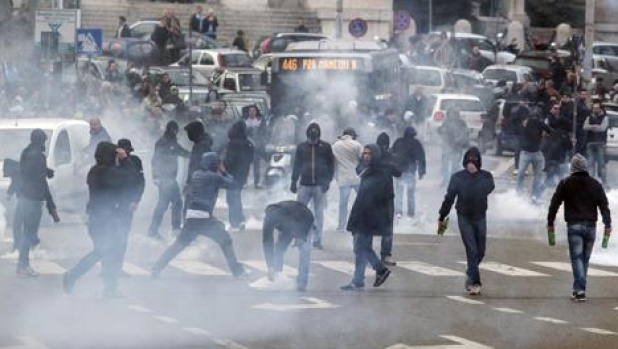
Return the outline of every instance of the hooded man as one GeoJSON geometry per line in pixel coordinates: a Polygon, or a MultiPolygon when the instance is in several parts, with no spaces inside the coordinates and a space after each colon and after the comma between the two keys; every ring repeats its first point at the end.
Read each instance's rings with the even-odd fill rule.
{"type": "Polygon", "coordinates": [[[439,228],[445,224],[445,220],[449,214],[455,200],[457,198],[456,208],[459,228],[466,252],[467,262],[465,289],[469,295],[480,295],[482,286],[479,269],[479,265],[482,261],[485,254],[486,240],[486,222],[487,198],[495,187],[492,173],[481,169],[482,161],[480,151],[475,146],[465,152],[463,159],[464,170],[452,174],[445,197],[439,212],[439,228]]]}
{"type": "Polygon", "coordinates": [[[419,180],[425,176],[426,172],[426,164],[424,148],[420,142],[416,137],[417,133],[414,127],[410,126],[405,129],[404,136],[396,140],[391,150],[393,155],[394,161],[402,172],[402,176],[396,180],[396,191],[395,210],[397,218],[401,218],[403,213],[403,197],[407,193],[407,213],[408,217],[415,217],[415,200],[416,180],[417,172],[419,180]]]}
{"type": "Polygon", "coordinates": [[[88,171],[87,182],[89,190],[89,200],[86,208],[88,215],[88,232],[94,246],[93,250],[85,256],[71,269],[63,275],[63,287],[66,293],[71,293],[77,280],[86,273],[100,261],[102,265],[102,275],[104,286],[104,298],[117,298],[117,279],[121,272],[126,238],[122,223],[123,212],[126,208],[126,195],[130,190],[137,171],[125,150],[109,142],[102,142],[97,145],[95,153],[96,164],[88,171]]]}
{"type": "Polygon", "coordinates": [[[35,277],[39,274],[31,268],[29,258],[30,249],[39,244],[38,232],[42,213],[43,200],[47,203],[47,209],[50,214],[55,215],[56,207],[51,196],[46,177],[53,178],[53,172],[47,168],[45,154],[45,147],[47,136],[41,129],[34,129],[30,136],[30,144],[21,152],[19,167],[18,202],[15,215],[16,219],[13,223],[21,227],[21,232],[17,247],[19,254],[17,269],[17,275],[35,277]]]}
{"type": "Polygon", "coordinates": [[[306,291],[308,281],[310,261],[310,231],[313,227],[314,219],[312,212],[303,204],[297,201],[283,201],[269,205],[265,211],[265,216],[263,224],[263,248],[268,270],[268,278],[274,282],[278,275],[282,273],[283,269],[283,257],[292,240],[296,240],[295,246],[299,247],[299,257],[297,283],[297,290],[302,292],[306,291]],[[275,228],[280,232],[275,243],[274,232],[275,228]]]}
{"type": "Polygon", "coordinates": [[[352,208],[347,228],[353,234],[355,263],[354,275],[350,283],[340,288],[345,291],[359,290],[364,288],[365,269],[368,262],[376,272],[376,278],[373,286],[378,287],[383,284],[390,275],[390,271],[378,257],[372,247],[373,236],[382,236],[387,233],[391,225],[392,219],[391,209],[393,204],[394,194],[392,186],[392,177],[389,169],[385,168],[380,162],[382,154],[379,145],[371,144],[364,147],[362,156],[363,168],[360,174],[361,180],[357,197],[352,208]]]}
{"type": "Polygon", "coordinates": [[[232,176],[227,172],[219,155],[213,152],[209,152],[202,155],[200,166],[193,174],[189,182],[187,197],[187,206],[186,221],[175,241],[161,256],[152,268],[152,277],[157,278],[165,267],[200,234],[212,239],[219,245],[234,276],[238,277],[248,274],[243,265],[239,263],[233,248],[232,239],[222,223],[214,217],[213,213],[220,188],[233,189],[239,186],[232,176]]]}
{"type": "Polygon", "coordinates": [[[323,223],[324,219],[323,214],[326,204],[326,194],[334,175],[334,156],[330,144],[320,140],[321,132],[319,125],[316,123],[310,123],[306,130],[307,141],[298,145],[295,154],[290,189],[292,193],[298,193],[297,200],[308,206],[309,201],[313,201],[314,212],[316,228],[314,233],[313,242],[313,247],[317,249],[323,249],[322,241],[323,231],[323,223]],[[297,187],[297,183],[300,177],[300,188],[297,187]]]}
{"type": "Polygon", "coordinates": [[[160,225],[164,214],[167,210],[168,206],[171,205],[171,222],[173,231],[180,231],[181,225],[182,200],[179,186],[177,181],[178,171],[178,157],[188,158],[190,153],[179,144],[177,140],[177,135],[179,127],[176,121],[169,121],[166,126],[165,132],[162,136],[155,144],[153,157],[151,162],[153,183],[157,186],[159,194],[157,202],[148,231],[148,236],[161,240],[162,238],[158,231],[160,225]]]}
{"type": "Polygon", "coordinates": [[[353,189],[357,193],[360,179],[356,173],[356,168],[360,162],[363,146],[356,140],[357,134],[353,128],[346,128],[343,133],[333,145],[332,150],[335,161],[335,178],[339,187],[339,210],[338,231],[345,231],[345,226],[348,216],[348,203],[350,194],[353,189]]]}
{"type": "Polygon", "coordinates": [[[569,251],[574,279],[572,300],[578,302],[586,300],[586,279],[589,261],[596,236],[597,208],[600,212],[604,226],[604,235],[608,240],[611,233],[611,215],[608,205],[608,200],[602,185],[598,181],[591,177],[587,171],[587,161],[579,152],[571,159],[571,175],[560,182],[551,200],[547,218],[547,226],[550,246],[556,244],[553,240],[554,232],[554,223],[558,210],[564,201],[564,219],[567,224],[569,251]]]}
{"type": "Polygon", "coordinates": [[[187,185],[191,179],[194,172],[197,171],[200,166],[202,155],[211,151],[213,140],[210,135],[206,132],[204,124],[199,121],[193,121],[186,125],[185,128],[189,140],[194,144],[191,150],[189,161],[187,177],[187,185]]]}
{"type": "Polygon", "coordinates": [[[226,169],[239,184],[237,188],[226,190],[226,198],[229,210],[229,221],[232,229],[245,230],[245,218],[243,213],[242,198],[241,194],[243,186],[246,184],[252,161],[253,163],[255,150],[254,145],[248,138],[246,124],[242,121],[238,121],[231,126],[228,135],[229,141],[224,162],[226,169]]]}

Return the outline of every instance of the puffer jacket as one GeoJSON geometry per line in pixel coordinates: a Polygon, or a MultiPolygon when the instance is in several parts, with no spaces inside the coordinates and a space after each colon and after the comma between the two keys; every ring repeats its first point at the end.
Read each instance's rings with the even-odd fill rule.
{"type": "Polygon", "coordinates": [[[219,155],[213,152],[203,154],[199,169],[194,172],[189,182],[188,193],[188,209],[208,212],[212,215],[216,202],[220,188],[229,189],[235,189],[240,186],[229,173],[223,172],[218,169],[221,159],[219,155]]]}

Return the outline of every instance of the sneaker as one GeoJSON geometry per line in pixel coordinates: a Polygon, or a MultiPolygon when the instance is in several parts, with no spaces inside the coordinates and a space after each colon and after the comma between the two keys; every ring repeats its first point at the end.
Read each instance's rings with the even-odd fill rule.
{"type": "Polygon", "coordinates": [[[473,296],[477,296],[481,295],[481,289],[482,289],[481,285],[471,285],[469,290],[468,291],[468,295],[473,296]]]}
{"type": "Polygon", "coordinates": [[[574,291],[572,294],[571,299],[572,301],[577,302],[585,302],[587,299],[584,291],[574,291]]]}
{"type": "Polygon", "coordinates": [[[73,280],[70,276],[68,272],[65,272],[62,277],[62,283],[63,289],[66,294],[70,294],[74,291],[73,290],[75,284],[75,280],[73,280]]]}
{"type": "Polygon", "coordinates": [[[351,282],[348,284],[340,287],[340,290],[347,291],[360,291],[364,289],[364,285],[356,285],[355,283],[351,282]]]}
{"type": "Polygon", "coordinates": [[[248,278],[251,274],[251,271],[245,267],[243,266],[241,270],[238,272],[234,274],[234,277],[238,279],[244,279],[248,278]]]}
{"type": "Polygon", "coordinates": [[[396,266],[397,263],[396,262],[393,258],[392,256],[386,256],[382,258],[383,265],[384,264],[388,266],[396,266]]]}
{"type": "Polygon", "coordinates": [[[464,287],[466,292],[470,292],[471,290],[472,285],[472,281],[470,277],[468,276],[466,276],[466,281],[465,279],[464,287]]]}
{"type": "Polygon", "coordinates": [[[17,269],[17,275],[27,277],[35,277],[39,276],[39,273],[29,266],[27,267],[22,267],[17,269]]]}
{"type": "Polygon", "coordinates": [[[396,216],[397,219],[401,219],[402,218],[402,214],[401,213],[397,213],[396,216]]]}
{"type": "Polygon", "coordinates": [[[324,248],[321,242],[319,241],[314,241],[313,244],[313,248],[317,250],[323,250],[324,248]]]}
{"type": "Polygon", "coordinates": [[[376,277],[373,287],[378,287],[382,285],[390,275],[391,273],[392,272],[388,269],[386,269],[381,273],[376,273],[376,277]]]}

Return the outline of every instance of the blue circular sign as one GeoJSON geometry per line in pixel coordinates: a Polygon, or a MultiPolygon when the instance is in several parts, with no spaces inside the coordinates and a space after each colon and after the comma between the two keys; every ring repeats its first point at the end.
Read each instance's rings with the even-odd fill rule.
{"type": "Polygon", "coordinates": [[[407,30],[410,26],[411,22],[410,14],[406,11],[400,10],[402,11],[397,11],[394,16],[394,28],[397,30],[403,31],[407,30]]]}
{"type": "Polygon", "coordinates": [[[368,25],[366,21],[360,18],[355,18],[350,21],[348,27],[349,32],[353,37],[358,38],[362,37],[366,34],[368,29],[368,25]]]}

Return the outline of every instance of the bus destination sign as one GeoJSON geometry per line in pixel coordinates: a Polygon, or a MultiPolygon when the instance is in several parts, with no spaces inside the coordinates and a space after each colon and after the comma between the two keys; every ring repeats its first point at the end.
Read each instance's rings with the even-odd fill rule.
{"type": "Polygon", "coordinates": [[[279,61],[279,67],[281,72],[296,71],[354,71],[361,70],[362,66],[361,58],[342,58],[306,57],[299,57],[297,58],[281,58],[279,61]]]}

